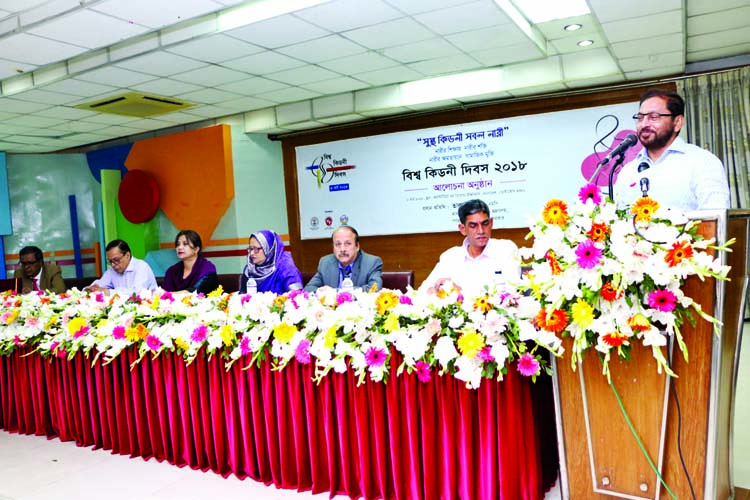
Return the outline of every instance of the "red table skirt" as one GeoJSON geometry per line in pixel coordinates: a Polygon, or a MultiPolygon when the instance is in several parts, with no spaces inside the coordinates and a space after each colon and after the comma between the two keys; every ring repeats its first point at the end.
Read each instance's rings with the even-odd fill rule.
{"type": "MultiPolygon", "coordinates": [[[[244,371],[238,362],[227,372],[221,359],[200,356],[187,367],[180,357],[168,354],[142,361],[130,369],[138,354],[128,350],[106,366],[80,354],[72,359],[47,360],[23,350],[0,358],[0,427],[7,431],[55,437],[115,453],[165,460],[175,465],[249,478],[279,487],[347,495],[351,497],[424,500],[443,499],[541,499],[555,474],[542,473],[542,453],[557,453],[555,442],[540,448],[531,382],[511,370],[503,382],[484,380],[479,390],[469,390],[451,376],[436,376],[428,383],[421,383],[412,375],[393,376],[386,384],[370,382],[358,387],[352,373],[327,375],[319,385],[312,382],[313,367],[292,362],[282,371],[273,373],[268,362],[244,371]]],[[[392,374],[401,360],[392,356],[392,374]]]]}

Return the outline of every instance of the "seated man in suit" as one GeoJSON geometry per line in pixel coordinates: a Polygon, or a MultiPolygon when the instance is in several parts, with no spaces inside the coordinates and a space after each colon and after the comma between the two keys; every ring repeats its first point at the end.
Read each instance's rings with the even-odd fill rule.
{"type": "Polygon", "coordinates": [[[516,283],[520,277],[520,260],[517,246],[510,240],[490,238],[493,222],[488,205],[481,200],[475,199],[463,203],[458,209],[459,222],[458,229],[465,238],[463,244],[449,249],[443,253],[434,269],[421,285],[418,291],[435,293],[447,282],[459,289],[466,297],[474,297],[484,293],[485,287],[504,286],[506,282],[516,283]]]}
{"type": "Polygon", "coordinates": [[[153,290],[158,287],[152,270],[146,262],[132,256],[129,245],[124,240],[116,239],[107,244],[105,251],[107,260],[111,267],[103,275],[83,290],[94,292],[103,292],[106,296],[113,292],[123,295],[131,295],[139,292],[144,289],[153,290]]]}
{"type": "Polygon", "coordinates": [[[332,233],[333,249],[333,254],[326,255],[320,259],[317,272],[305,287],[306,291],[312,292],[323,286],[341,288],[344,280],[349,278],[355,287],[367,290],[382,288],[382,261],[380,257],[368,254],[360,250],[358,233],[352,226],[341,226],[332,233]]]}
{"type": "Polygon", "coordinates": [[[37,246],[26,246],[19,251],[19,267],[14,272],[14,278],[21,278],[22,282],[21,293],[43,290],[56,293],[62,293],[68,290],[63,280],[61,268],[53,263],[45,263],[43,260],[43,252],[37,246]]]}

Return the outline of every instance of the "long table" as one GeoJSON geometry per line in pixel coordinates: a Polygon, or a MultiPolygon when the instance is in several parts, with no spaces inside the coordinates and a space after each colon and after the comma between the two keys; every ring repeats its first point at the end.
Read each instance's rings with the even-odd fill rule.
{"type": "MultiPolygon", "coordinates": [[[[166,460],[171,464],[261,481],[278,487],[375,499],[479,499],[540,500],[555,478],[557,462],[553,415],[546,416],[533,393],[541,389],[511,369],[502,382],[484,380],[479,390],[470,390],[453,377],[434,374],[431,381],[423,384],[413,375],[392,376],[386,384],[370,382],[359,386],[351,373],[327,375],[318,385],[312,381],[313,367],[293,362],[281,371],[273,371],[268,361],[243,371],[242,360],[225,371],[223,360],[200,355],[188,366],[180,357],[169,354],[135,363],[138,353],[130,349],[106,365],[81,354],[69,359],[45,359],[22,348],[9,356],[0,356],[0,427],[6,431],[46,436],[144,459],[166,460]],[[547,429],[552,426],[552,443],[549,432],[540,439],[537,429],[547,429]]],[[[394,374],[401,360],[394,353],[391,369],[394,374]]]]}

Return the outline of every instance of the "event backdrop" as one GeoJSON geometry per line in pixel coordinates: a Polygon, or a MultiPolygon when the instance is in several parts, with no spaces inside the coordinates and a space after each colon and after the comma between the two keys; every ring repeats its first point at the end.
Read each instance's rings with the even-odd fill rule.
{"type": "MultiPolygon", "coordinates": [[[[570,200],[592,174],[598,162],[629,133],[635,132],[632,116],[638,109],[636,102],[470,123],[351,139],[296,147],[296,155],[300,213],[301,239],[326,238],[340,224],[352,224],[363,235],[377,235],[455,231],[457,222],[456,207],[468,199],[481,198],[490,205],[496,228],[526,228],[528,215],[537,212],[551,196],[570,200]]],[[[607,186],[608,170],[604,169],[596,179],[601,186],[607,186]]],[[[640,143],[626,152],[626,162],[634,157],[641,147],[640,143]]]]}

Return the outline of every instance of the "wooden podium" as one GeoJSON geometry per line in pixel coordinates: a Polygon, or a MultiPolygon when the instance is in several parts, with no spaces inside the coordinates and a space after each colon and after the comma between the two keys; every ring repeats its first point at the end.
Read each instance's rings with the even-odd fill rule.
{"type": "MultiPolygon", "coordinates": [[[[632,423],[644,446],[669,488],[677,499],[696,499],[727,499],[733,495],[731,461],[732,427],[737,368],[748,279],[748,245],[750,230],[750,211],[744,210],[690,212],[689,217],[701,221],[700,231],[706,237],[715,237],[719,243],[736,237],[731,253],[722,253],[723,263],[731,266],[730,281],[701,280],[695,277],[689,278],[683,291],[723,324],[719,336],[714,334],[712,324],[698,317],[694,328],[687,321],[681,328],[688,350],[689,357],[687,363],[676,345],[671,365],[678,378],[670,379],[657,371],[650,348],[633,348],[631,361],[621,362],[613,356],[610,365],[612,382],[632,423]]],[[[602,365],[595,352],[588,352],[574,373],[566,356],[555,362],[554,390],[560,460],[562,497],[573,500],[619,498],[646,499],[665,499],[672,498],[654,473],[625,420],[613,391],[602,372],[602,365]]],[[[564,344],[568,353],[572,344],[569,337],[564,344]]]]}

